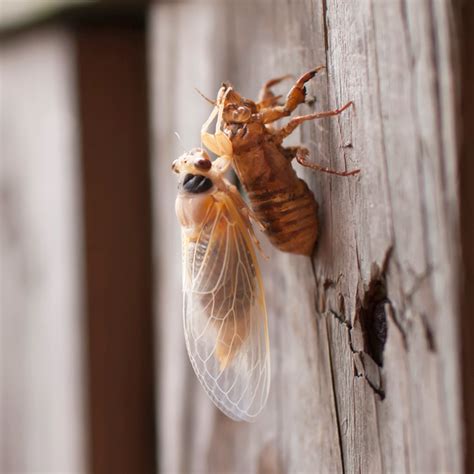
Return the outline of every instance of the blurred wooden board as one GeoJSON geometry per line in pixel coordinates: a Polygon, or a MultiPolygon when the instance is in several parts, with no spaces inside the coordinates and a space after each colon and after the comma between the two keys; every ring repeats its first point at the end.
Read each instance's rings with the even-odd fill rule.
{"type": "Polygon", "coordinates": [[[459,327],[459,193],[457,185],[455,55],[456,27],[452,2],[361,2],[264,0],[253,2],[163,2],[154,7],[152,26],[154,165],[155,209],[156,214],[157,324],[160,461],[162,472],[350,472],[461,471],[463,463],[459,327]],[[254,425],[236,424],[214,410],[195,379],[185,353],[181,322],[181,281],[179,228],[172,207],[177,187],[170,170],[171,161],[188,148],[199,145],[199,129],[210,108],[194,91],[194,86],[212,97],[223,80],[230,80],[243,94],[254,98],[262,81],[290,72],[296,75],[323,63],[328,71],[307,86],[316,103],[300,107],[299,113],[330,109],[353,99],[356,108],[340,117],[307,124],[290,140],[310,147],[312,160],[339,169],[362,168],[358,178],[341,178],[300,170],[320,201],[321,237],[313,259],[280,254],[269,249],[271,261],[264,266],[271,330],[273,381],[268,408],[254,425]],[[389,333],[383,353],[376,346],[376,333],[389,333]],[[178,143],[173,132],[181,134],[183,145],[178,143]]]}
{"type": "Polygon", "coordinates": [[[83,472],[86,467],[86,414],[84,382],[83,269],[81,260],[82,240],[81,212],[76,95],[74,84],[74,41],[70,33],[60,27],[28,33],[14,42],[3,43],[0,49],[0,204],[1,208],[0,243],[0,355],[1,374],[0,389],[0,471],[5,472],[83,472]]]}
{"type": "Polygon", "coordinates": [[[81,130],[82,178],[85,235],[84,252],[87,287],[87,301],[88,386],[89,390],[91,469],[95,473],[146,473],[155,471],[154,398],[152,290],[151,203],[149,171],[146,47],[146,36],[142,26],[80,25],[77,31],[77,66],[81,130]]]}
{"type": "Polygon", "coordinates": [[[151,212],[149,175],[146,41],[144,8],[111,6],[102,8],[74,8],[60,10],[46,18],[0,29],[2,39],[0,80],[1,108],[1,172],[0,181],[1,227],[1,387],[0,470],[4,472],[155,472],[153,339],[152,322],[151,212]]]}

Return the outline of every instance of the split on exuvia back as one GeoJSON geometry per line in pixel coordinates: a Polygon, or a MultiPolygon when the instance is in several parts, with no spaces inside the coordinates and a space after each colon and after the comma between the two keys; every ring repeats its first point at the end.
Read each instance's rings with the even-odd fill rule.
{"type": "Polygon", "coordinates": [[[212,162],[203,148],[192,149],[173,162],[172,168],[179,176],[176,212],[182,228],[183,274],[183,314],[186,345],[191,362],[200,381],[212,400],[225,414],[236,420],[253,421],[265,406],[270,386],[270,360],[266,310],[263,284],[254,246],[259,247],[250,219],[259,225],[276,247],[283,251],[311,256],[318,235],[317,202],[305,182],[297,177],[290,163],[294,158],[303,165],[323,172],[344,176],[356,175],[360,170],[339,172],[308,162],[308,150],[301,147],[284,147],[281,142],[303,121],[336,115],[347,109],[352,103],[335,110],[296,117],[280,128],[274,128],[271,123],[289,115],[305,98],[305,83],[319,71],[320,67],[301,76],[292,88],[283,104],[279,104],[279,99],[270,89],[287,76],[268,81],[262,88],[258,102],[243,98],[227,83],[221,87],[210,116],[201,129],[201,142],[218,157],[212,162]],[[248,194],[252,208],[248,207],[236,188],[223,177],[231,165],[248,194]],[[214,135],[207,131],[214,119],[216,123],[214,135]]]}

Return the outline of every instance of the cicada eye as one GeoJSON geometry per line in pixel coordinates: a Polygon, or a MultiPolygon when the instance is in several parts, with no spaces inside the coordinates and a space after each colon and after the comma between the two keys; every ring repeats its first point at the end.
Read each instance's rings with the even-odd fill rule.
{"type": "Polygon", "coordinates": [[[236,121],[241,122],[246,122],[250,119],[251,113],[249,107],[245,106],[240,106],[234,114],[236,115],[236,121]]]}
{"type": "Polygon", "coordinates": [[[248,122],[251,116],[251,111],[248,106],[243,105],[239,106],[233,104],[226,107],[224,111],[223,117],[225,121],[229,122],[238,123],[244,123],[248,122]]]}
{"type": "Polygon", "coordinates": [[[174,160],[171,167],[172,171],[176,173],[179,173],[179,170],[177,168],[178,160],[174,160]]]}
{"type": "Polygon", "coordinates": [[[224,108],[223,115],[224,121],[229,122],[233,121],[234,115],[236,110],[236,106],[234,104],[230,104],[224,108]]]}
{"type": "Polygon", "coordinates": [[[207,171],[211,169],[212,165],[211,161],[205,158],[199,158],[195,163],[195,167],[201,170],[203,170],[207,171]]]}

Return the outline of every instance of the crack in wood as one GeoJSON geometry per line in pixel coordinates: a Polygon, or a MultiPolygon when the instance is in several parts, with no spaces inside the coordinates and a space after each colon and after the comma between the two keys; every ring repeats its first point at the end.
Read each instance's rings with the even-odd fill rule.
{"type": "Polygon", "coordinates": [[[352,340],[352,332],[353,328],[351,324],[345,319],[343,315],[331,310],[329,310],[324,314],[333,316],[333,318],[347,329],[348,341],[348,345],[353,356],[352,356],[354,371],[354,376],[358,378],[363,377],[367,382],[370,387],[383,401],[386,395],[383,385],[382,368],[373,358],[369,353],[364,350],[357,350],[354,346],[352,340]]]}
{"type": "Polygon", "coordinates": [[[436,352],[437,348],[435,340],[434,332],[430,324],[429,323],[427,315],[425,313],[421,313],[420,316],[420,320],[421,320],[424,331],[428,349],[432,352],[436,352]]]}
{"type": "MultiPolygon", "coordinates": [[[[443,110],[442,102],[441,87],[439,78],[440,70],[440,61],[439,40],[436,32],[437,28],[434,10],[434,6],[432,2],[428,2],[429,25],[430,31],[432,49],[431,52],[431,60],[433,64],[433,69],[435,72],[433,78],[435,91],[434,96],[436,110],[441,111],[443,110]]],[[[448,174],[445,165],[446,161],[445,150],[441,133],[439,133],[437,137],[439,154],[439,165],[441,170],[440,177],[442,196],[447,196],[447,190],[446,177],[448,174]]],[[[443,113],[435,114],[435,119],[437,123],[437,129],[441,131],[446,128],[443,124],[443,113]]],[[[446,208],[448,207],[446,202],[443,203],[446,208]]]]}
{"type": "Polygon", "coordinates": [[[340,457],[341,459],[342,473],[345,474],[345,469],[344,452],[342,438],[342,430],[338,403],[337,392],[335,384],[334,367],[331,350],[331,342],[329,336],[330,332],[330,328],[327,319],[326,322],[326,331],[328,346],[328,353],[330,368],[331,375],[332,395],[335,411],[338,437],[340,457]]]}
{"type": "Polygon", "coordinates": [[[351,325],[350,321],[346,320],[343,313],[334,311],[334,310],[329,309],[328,313],[335,317],[336,320],[350,330],[352,329],[352,325],[351,325]]]}
{"type": "Polygon", "coordinates": [[[328,54],[329,46],[328,31],[328,27],[327,6],[327,0],[322,0],[323,20],[323,26],[324,42],[325,46],[326,62],[326,66],[328,63],[328,54]]]}
{"type": "Polygon", "coordinates": [[[331,317],[347,329],[349,349],[353,355],[354,373],[355,377],[364,377],[369,387],[383,400],[386,394],[383,386],[381,370],[383,363],[383,352],[387,338],[387,315],[389,311],[393,318],[393,307],[387,296],[386,275],[393,247],[389,246],[386,251],[380,268],[375,262],[372,264],[371,279],[363,291],[363,295],[358,297],[356,302],[355,329],[346,315],[344,297],[338,290],[343,274],[339,274],[336,280],[328,277],[317,279],[314,261],[312,266],[316,285],[316,291],[318,295],[316,299],[317,305],[321,306],[320,300],[324,300],[322,307],[315,306],[317,311],[323,309],[322,315],[331,317]],[[338,311],[332,308],[326,309],[328,293],[337,293],[335,297],[337,301],[338,311]],[[361,340],[355,346],[352,337],[354,329],[361,336],[361,340]]]}

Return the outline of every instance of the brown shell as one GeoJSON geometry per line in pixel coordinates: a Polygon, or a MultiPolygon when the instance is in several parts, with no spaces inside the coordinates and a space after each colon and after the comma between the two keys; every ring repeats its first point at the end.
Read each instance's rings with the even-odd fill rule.
{"type": "Polygon", "coordinates": [[[230,135],[234,149],[233,160],[234,168],[250,200],[252,209],[265,228],[265,232],[273,244],[282,251],[309,256],[313,251],[318,235],[318,220],[317,216],[318,206],[313,194],[304,181],[298,178],[288,157],[284,155],[282,147],[273,143],[271,134],[266,131],[263,126],[259,127],[255,123],[243,126],[248,128],[244,135],[243,132],[230,135]],[[246,136],[245,140],[241,139],[242,135],[246,136]]]}

